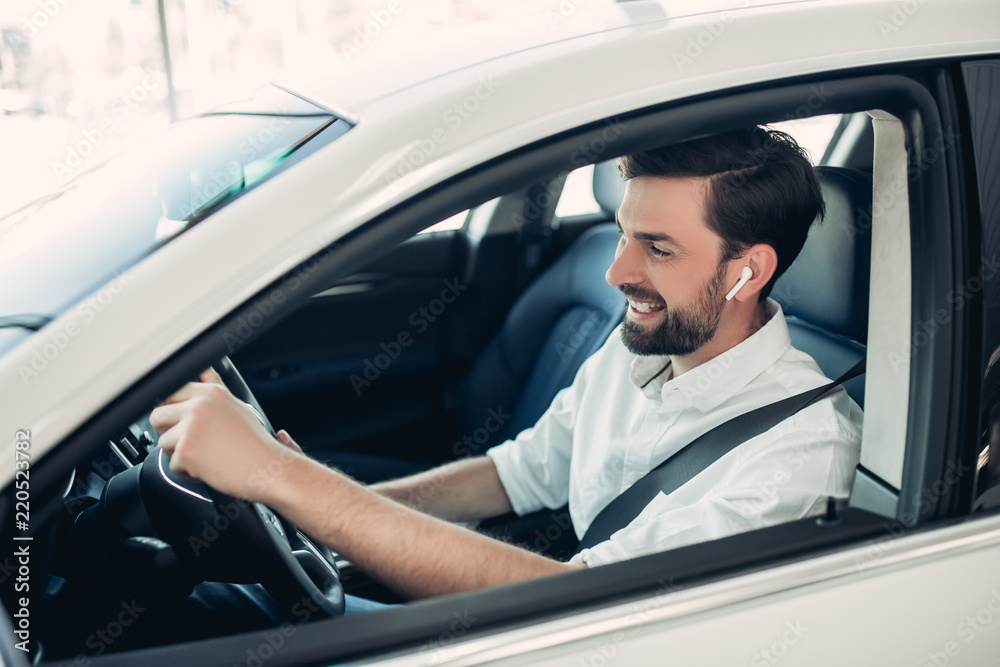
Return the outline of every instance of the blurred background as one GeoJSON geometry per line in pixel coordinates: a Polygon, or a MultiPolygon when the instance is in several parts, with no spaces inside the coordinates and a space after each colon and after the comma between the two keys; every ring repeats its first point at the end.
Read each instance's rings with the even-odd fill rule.
{"type": "Polygon", "coordinates": [[[175,120],[195,114],[273,80],[286,68],[299,70],[348,68],[405,37],[467,22],[556,9],[560,0],[247,0],[1,0],[0,13],[0,215],[16,209],[121,150],[130,143],[160,131],[175,120]]]}
{"type": "MultiPolygon", "coordinates": [[[[392,51],[403,53],[399,66],[405,66],[405,43],[435,30],[471,22],[540,13],[557,22],[561,16],[614,0],[295,0],[1,0],[0,15],[0,217],[55,188],[140,139],[159,132],[174,121],[208,109],[277,78],[286,68],[296,72],[335,71],[392,51]]],[[[836,116],[809,120],[794,134],[819,157],[836,127],[836,116]]],[[[582,170],[567,182],[566,202],[576,213],[597,207],[589,193],[588,170],[582,170]]]]}

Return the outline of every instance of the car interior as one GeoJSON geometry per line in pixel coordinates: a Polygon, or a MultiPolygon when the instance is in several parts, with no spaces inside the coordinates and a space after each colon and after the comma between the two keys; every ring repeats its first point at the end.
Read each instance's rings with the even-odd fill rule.
{"type": "MultiPolygon", "coordinates": [[[[384,247],[375,257],[329,279],[317,273],[313,296],[230,355],[245,384],[246,396],[275,427],[287,429],[307,453],[369,483],[415,472],[453,459],[480,454],[532,424],[621,321],[625,300],[603,280],[619,237],[613,219],[623,188],[614,159],[620,147],[595,151],[572,169],[551,170],[498,196],[493,183],[464,198],[426,209],[433,213],[414,221],[422,209],[412,206],[405,240],[384,247]],[[594,204],[589,212],[557,215],[565,183],[591,172],[588,195],[594,204]],[[434,225],[445,217],[454,223],[449,230],[434,225]]],[[[848,99],[824,154],[816,156],[827,210],[824,220],[812,228],[803,251],[771,293],[787,314],[794,346],[810,353],[828,377],[834,378],[865,357],[871,339],[890,340],[910,321],[893,308],[909,308],[908,300],[889,308],[881,291],[895,289],[887,274],[909,286],[909,259],[891,259],[882,246],[896,234],[886,216],[908,217],[906,198],[872,209],[886,183],[879,170],[906,170],[905,124],[887,111],[866,113],[848,99]]],[[[184,579],[167,576],[185,563],[170,560],[154,541],[133,541],[117,552],[107,546],[137,538],[132,529],[146,520],[99,510],[113,483],[140,463],[148,469],[156,435],[147,422],[152,389],[121,401],[131,419],[123,429],[119,414],[87,427],[117,433],[88,460],[77,463],[61,498],[66,511],[51,521],[50,542],[100,556],[75,563],[64,556],[51,561],[44,660],[87,653],[88,632],[96,621],[81,610],[91,607],[111,616],[136,577],[152,583],[141,592],[155,596],[184,579]]],[[[723,551],[708,545],[687,546],[672,564],[681,579],[687,571],[692,581],[754,559],[728,560],[743,545],[759,549],[759,560],[780,556],[783,540],[807,539],[800,552],[870,535],[879,518],[896,516],[900,506],[906,426],[906,373],[885,373],[880,361],[844,387],[861,407],[868,398],[862,454],[850,506],[870,511],[875,519],[836,536],[797,538],[781,527],[728,539],[723,551]],[[698,570],[708,553],[714,566],[698,570]]],[[[483,522],[477,529],[560,559],[572,554],[577,538],[555,510],[525,517],[505,516],[483,522]]],[[[656,581],[627,582],[662,571],[665,563],[648,557],[633,562],[630,573],[607,565],[607,579],[560,592],[555,605],[594,604],[595,594],[624,599],[656,581]]],[[[406,601],[341,559],[339,578],[345,592],[385,602],[406,601]]],[[[175,388],[207,358],[218,358],[217,328],[167,370],[175,388]]],[[[485,592],[476,599],[499,619],[535,594],[519,587],[500,596],[485,592]]],[[[397,613],[406,607],[383,612],[399,642],[415,641],[424,627],[397,613]]],[[[295,529],[262,510],[261,517],[284,536],[295,529]]],[[[781,99],[769,111],[755,111],[760,120],[780,118],[781,99]]],[[[142,645],[123,641],[102,648],[112,654],[142,645]]],[[[368,636],[359,623],[351,645],[358,651],[368,636]]],[[[428,624],[439,608],[423,603],[428,624]]],[[[72,459],[56,454],[54,466],[72,459]]],[[[816,531],[807,519],[798,529],[816,531]]]]}
{"type": "MultiPolygon", "coordinates": [[[[624,316],[624,296],[603,279],[620,238],[613,219],[624,188],[614,159],[593,166],[590,186],[598,211],[570,217],[555,216],[559,197],[551,195],[553,181],[539,183],[490,201],[466,214],[461,229],[416,235],[373,265],[341,283],[348,291],[331,291],[314,299],[296,320],[276,327],[232,357],[266,410],[313,455],[368,483],[416,472],[461,456],[479,455],[535,423],[561,388],[569,385],[583,361],[601,346],[624,316]],[[423,333],[420,311],[450,279],[465,289],[423,333]],[[542,208],[532,224],[510,229],[510,211],[542,208]],[[413,343],[391,357],[400,331],[412,333],[413,343]],[[537,251],[544,259],[526,276],[528,256],[537,251]],[[420,273],[442,256],[438,275],[432,278],[420,273]],[[360,320],[361,333],[331,323],[360,320]],[[483,428],[496,412],[505,416],[498,428],[483,428]],[[330,414],[336,414],[337,429],[329,427],[330,414]],[[413,405],[415,395],[429,402],[413,405]],[[491,306],[512,301],[508,309],[491,306]],[[495,310],[507,311],[499,322],[495,310]],[[409,414],[393,414],[397,406],[409,414]]],[[[840,143],[840,151],[862,168],[821,164],[819,170],[827,211],[824,221],[814,226],[801,254],[771,292],[786,312],[794,345],[812,355],[828,377],[836,378],[864,357],[867,330],[870,248],[872,134],[869,130],[840,143]]],[[[552,524],[551,511],[532,517],[507,516],[485,522],[481,528],[524,545],[539,541],[535,533],[552,524]]],[[[572,530],[563,530],[557,540],[541,540],[551,555],[570,556],[576,545],[572,530]]],[[[852,379],[845,386],[858,405],[864,406],[864,377],[852,379]]],[[[843,115],[839,135],[851,122],[872,124],[866,115],[843,115]]]]}

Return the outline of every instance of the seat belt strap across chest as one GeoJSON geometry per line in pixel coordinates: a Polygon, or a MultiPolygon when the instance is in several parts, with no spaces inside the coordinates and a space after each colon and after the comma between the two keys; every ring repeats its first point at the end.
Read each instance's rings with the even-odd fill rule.
{"type": "Polygon", "coordinates": [[[579,544],[577,552],[607,540],[614,533],[631,523],[659,493],[670,494],[737,446],[766,431],[832,392],[837,387],[864,372],[866,359],[862,360],[836,380],[819,387],[761,407],[730,419],[697,438],[641,478],[606,506],[594,519],[579,544]]]}

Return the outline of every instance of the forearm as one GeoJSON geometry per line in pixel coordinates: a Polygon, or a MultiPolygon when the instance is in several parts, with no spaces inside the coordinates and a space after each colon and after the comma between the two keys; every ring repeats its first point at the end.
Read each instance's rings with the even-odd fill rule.
{"type": "Polygon", "coordinates": [[[482,456],[453,462],[428,471],[404,478],[374,485],[370,489],[386,497],[413,508],[448,521],[460,522],[493,517],[511,511],[511,505],[499,478],[493,461],[488,457],[482,456]]]}
{"type": "Polygon", "coordinates": [[[577,568],[491,539],[477,533],[416,511],[357,484],[340,474],[304,457],[298,457],[286,467],[285,473],[262,500],[289,518],[305,531],[388,585],[411,597],[430,597],[550,575],[577,568]]]}

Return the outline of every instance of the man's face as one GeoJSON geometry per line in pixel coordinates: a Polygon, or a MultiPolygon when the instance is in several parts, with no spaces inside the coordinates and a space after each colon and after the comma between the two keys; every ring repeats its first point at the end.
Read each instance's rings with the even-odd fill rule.
{"type": "Polygon", "coordinates": [[[712,339],[719,325],[725,303],[727,262],[720,262],[722,241],[705,223],[705,199],[707,188],[703,179],[638,177],[627,181],[623,202],[618,212],[618,223],[622,234],[613,264],[607,271],[606,281],[622,290],[629,302],[622,330],[623,342],[631,352],[642,355],[688,355],[712,339]]]}

